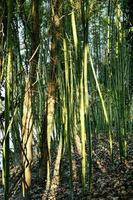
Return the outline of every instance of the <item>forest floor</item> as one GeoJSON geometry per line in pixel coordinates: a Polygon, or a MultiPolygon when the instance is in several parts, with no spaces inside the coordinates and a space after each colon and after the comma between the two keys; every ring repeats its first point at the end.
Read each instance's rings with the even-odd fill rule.
{"type": "MultiPolygon", "coordinates": [[[[92,169],[93,173],[92,178],[91,192],[89,192],[89,179],[88,172],[87,170],[86,183],[86,188],[83,194],[81,182],[81,147],[80,140],[81,139],[77,138],[77,146],[72,149],[72,157],[73,179],[73,199],[76,200],[133,200],[133,138],[129,137],[128,152],[128,157],[125,161],[121,162],[119,156],[119,152],[118,143],[113,143],[113,164],[110,157],[108,147],[108,142],[104,135],[105,134],[100,134],[100,138],[93,138],[92,149],[92,169]]],[[[61,161],[60,166],[60,176],[55,176],[52,181],[50,189],[48,191],[44,190],[44,183],[40,178],[39,180],[38,164],[37,162],[33,163],[33,176],[31,192],[31,199],[34,200],[56,200],[54,199],[61,200],[59,199],[66,200],[70,200],[72,199],[70,187],[70,175],[69,164],[68,153],[65,153],[61,161]]],[[[11,189],[10,200],[20,200],[22,199],[20,190],[21,186],[21,172],[16,172],[13,168],[13,173],[11,177],[11,189]]],[[[52,166],[54,168],[56,153],[53,149],[52,166]]],[[[0,199],[3,200],[2,188],[0,188],[0,199]]],[[[88,160],[85,164],[88,165],[88,160]]]]}

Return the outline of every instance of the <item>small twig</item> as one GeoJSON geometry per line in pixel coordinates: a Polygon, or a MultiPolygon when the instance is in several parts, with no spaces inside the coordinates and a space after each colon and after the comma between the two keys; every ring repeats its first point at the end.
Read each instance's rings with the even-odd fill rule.
{"type": "Polygon", "coordinates": [[[33,54],[29,60],[29,62],[31,62],[38,50],[40,45],[38,45],[33,54]]]}

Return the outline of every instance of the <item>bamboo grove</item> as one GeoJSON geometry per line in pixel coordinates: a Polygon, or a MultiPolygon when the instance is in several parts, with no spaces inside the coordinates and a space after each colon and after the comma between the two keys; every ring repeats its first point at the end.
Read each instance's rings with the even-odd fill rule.
{"type": "Polygon", "coordinates": [[[92,147],[93,137],[99,137],[100,133],[104,134],[108,140],[108,148],[110,155],[112,165],[113,165],[114,145],[116,141],[119,145],[119,154],[121,161],[128,157],[128,138],[132,131],[133,125],[133,93],[132,86],[133,82],[132,53],[132,32],[133,30],[131,1],[117,0],[109,0],[105,1],[93,0],[70,0],[66,1],[56,0],[5,0],[0,1],[0,77],[1,87],[5,87],[5,103],[4,118],[1,122],[0,129],[3,129],[3,167],[2,172],[3,176],[4,194],[5,199],[9,199],[10,189],[10,164],[9,160],[10,156],[10,140],[12,141],[14,150],[13,163],[21,168],[22,172],[22,196],[26,199],[30,199],[30,189],[32,182],[32,166],[35,160],[39,161],[38,177],[43,178],[45,187],[48,192],[52,183],[52,176],[60,176],[60,164],[65,152],[69,161],[70,185],[71,196],[73,199],[73,181],[74,171],[72,163],[72,153],[75,147],[81,157],[81,180],[83,192],[86,190],[86,182],[89,181],[89,190],[91,190],[91,179],[93,172],[92,159],[93,145],[92,147]],[[54,172],[51,171],[52,154],[53,150],[56,154],[54,172]]]}

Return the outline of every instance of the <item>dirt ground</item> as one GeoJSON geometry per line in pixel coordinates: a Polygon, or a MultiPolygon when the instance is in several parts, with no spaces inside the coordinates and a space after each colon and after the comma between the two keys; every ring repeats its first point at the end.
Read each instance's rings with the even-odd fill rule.
{"type": "MultiPolygon", "coordinates": [[[[79,200],[129,200],[133,200],[133,139],[132,137],[129,138],[128,151],[128,156],[126,160],[121,162],[119,155],[119,146],[117,142],[113,142],[113,163],[110,157],[109,148],[108,142],[104,134],[100,134],[99,139],[93,137],[92,148],[92,172],[91,191],[89,191],[89,178],[90,180],[89,173],[87,169],[86,176],[86,186],[83,192],[81,181],[81,156],[80,152],[81,144],[77,145],[77,147],[74,146],[72,149],[72,161],[73,177],[72,179],[73,185],[71,185],[69,162],[68,152],[65,153],[61,161],[60,166],[60,174],[53,177],[48,190],[44,190],[44,184],[43,180],[39,179],[38,169],[39,167],[37,162],[33,163],[33,170],[32,175],[33,177],[31,191],[31,199],[34,200],[61,200],[59,199],[66,200],[72,199],[79,200]]],[[[10,200],[17,200],[22,199],[21,194],[21,178],[22,174],[14,168],[12,171],[10,192],[10,200]]],[[[53,154],[51,168],[54,168],[55,160],[57,152],[53,149],[53,154]]],[[[0,191],[0,199],[3,200],[3,190],[1,186],[0,191]]],[[[88,161],[89,157],[87,154],[86,166],[90,166],[88,161]]],[[[87,152],[89,147],[86,147],[87,152]]]]}

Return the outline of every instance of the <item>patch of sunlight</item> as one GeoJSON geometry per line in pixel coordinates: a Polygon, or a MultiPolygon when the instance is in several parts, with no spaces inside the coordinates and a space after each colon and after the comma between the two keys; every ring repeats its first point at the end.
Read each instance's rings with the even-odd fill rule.
{"type": "Polygon", "coordinates": [[[53,175],[51,183],[51,188],[49,189],[54,190],[55,194],[57,190],[59,185],[60,175],[59,177],[60,164],[62,152],[62,137],[60,137],[58,148],[56,159],[54,169],[53,175]]]}
{"type": "Polygon", "coordinates": [[[75,138],[76,150],[78,151],[78,155],[82,156],[81,155],[81,139],[80,138],[76,133],[75,138]]]}
{"type": "Polygon", "coordinates": [[[77,179],[77,169],[76,160],[72,160],[72,164],[73,172],[73,178],[76,179],[77,179]]]}
{"type": "Polygon", "coordinates": [[[94,157],[95,155],[96,163],[97,164],[99,169],[100,169],[102,173],[106,173],[107,170],[106,169],[103,165],[102,163],[98,158],[95,152],[93,150],[94,157]]]}

